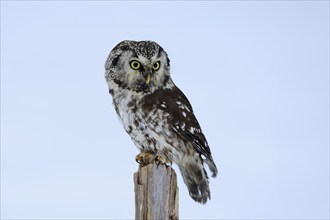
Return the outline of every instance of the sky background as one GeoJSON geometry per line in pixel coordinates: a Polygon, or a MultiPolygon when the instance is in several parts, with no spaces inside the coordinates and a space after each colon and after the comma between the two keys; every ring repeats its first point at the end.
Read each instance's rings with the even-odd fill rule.
{"type": "Polygon", "coordinates": [[[210,145],[214,159],[219,169],[219,177],[210,180],[212,199],[207,205],[196,204],[190,197],[177,168],[179,191],[179,214],[182,219],[329,219],[329,1],[225,1],[193,2],[83,1],[1,1],[1,219],[40,218],[68,219],[73,218],[102,219],[134,218],[134,200],[133,173],[139,169],[134,157],[139,153],[122,127],[115,113],[104,77],[104,62],[111,49],[123,39],[157,41],[167,52],[171,60],[172,78],[188,97],[210,145]]]}

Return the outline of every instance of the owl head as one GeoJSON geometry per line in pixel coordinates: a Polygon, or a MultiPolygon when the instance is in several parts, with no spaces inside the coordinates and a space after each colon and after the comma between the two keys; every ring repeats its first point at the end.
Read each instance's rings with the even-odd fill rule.
{"type": "Polygon", "coordinates": [[[127,40],[121,42],[113,48],[108,57],[105,64],[106,74],[105,72],[105,77],[109,85],[110,91],[113,83],[123,89],[127,89],[139,92],[145,92],[152,91],[162,86],[165,86],[170,80],[170,61],[166,53],[160,45],[152,41],[131,41],[127,40]]]}

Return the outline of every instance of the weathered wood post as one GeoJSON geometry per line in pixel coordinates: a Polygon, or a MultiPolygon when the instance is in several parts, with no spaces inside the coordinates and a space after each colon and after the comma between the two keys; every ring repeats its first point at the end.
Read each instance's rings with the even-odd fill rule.
{"type": "Polygon", "coordinates": [[[154,163],[145,166],[139,167],[138,171],[134,175],[135,203],[135,220],[165,220],[169,219],[174,220],[179,218],[178,213],[178,194],[177,179],[175,171],[172,168],[165,165],[158,165],[154,163]]]}

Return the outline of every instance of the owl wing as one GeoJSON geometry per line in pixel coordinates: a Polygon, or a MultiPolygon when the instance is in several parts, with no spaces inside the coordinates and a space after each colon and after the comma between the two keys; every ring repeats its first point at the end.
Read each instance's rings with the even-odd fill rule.
{"type": "Polygon", "coordinates": [[[192,143],[196,151],[210,160],[213,160],[211,154],[207,141],[195,116],[191,105],[189,101],[184,94],[179,88],[175,86],[172,90],[165,90],[169,93],[173,93],[168,95],[173,97],[170,102],[172,102],[169,109],[167,109],[172,117],[171,122],[173,130],[180,136],[186,140],[192,143]]]}
{"type": "Polygon", "coordinates": [[[192,143],[196,151],[210,160],[213,161],[209,147],[206,139],[195,116],[191,105],[186,97],[183,93],[178,87],[175,86],[170,89],[165,88],[157,90],[153,95],[144,99],[145,100],[144,104],[145,108],[151,107],[156,103],[158,103],[158,107],[170,115],[167,117],[168,123],[175,133],[186,141],[192,143]]]}
{"type": "Polygon", "coordinates": [[[205,157],[204,160],[208,165],[213,174],[214,178],[217,174],[217,170],[216,166],[213,161],[209,147],[207,141],[193,112],[192,106],[186,97],[180,89],[174,85],[172,88],[167,88],[159,89],[152,94],[148,95],[144,98],[142,107],[148,112],[153,110],[155,103],[157,103],[159,109],[163,110],[166,115],[167,112],[168,116],[166,118],[171,130],[175,133],[187,143],[192,143],[192,145],[196,151],[205,157]]]}
{"type": "Polygon", "coordinates": [[[212,176],[215,177],[218,171],[211,155],[211,152],[207,141],[195,116],[191,105],[189,101],[182,91],[177,87],[175,86],[171,89],[165,89],[164,92],[165,93],[163,97],[167,97],[166,102],[169,108],[165,108],[160,105],[160,108],[164,108],[162,109],[170,114],[169,121],[173,130],[178,136],[182,138],[186,141],[192,143],[192,145],[197,152],[204,156],[203,160],[207,163],[212,173],[212,176]]]}

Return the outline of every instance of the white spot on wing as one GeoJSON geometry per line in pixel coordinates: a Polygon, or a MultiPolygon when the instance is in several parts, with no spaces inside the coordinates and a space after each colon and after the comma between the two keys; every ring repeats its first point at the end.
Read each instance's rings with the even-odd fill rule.
{"type": "Polygon", "coordinates": [[[189,108],[185,105],[184,106],[185,110],[188,112],[190,112],[189,108]]]}
{"type": "Polygon", "coordinates": [[[176,101],[177,104],[180,109],[185,109],[184,104],[183,106],[182,102],[178,101],[176,101]]]}
{"type": "Polygon", "coordinates": [[[186,123],[182,122],[181,127],[181,128],[184,132],[185,128],[185,124],[186,123]]]}

